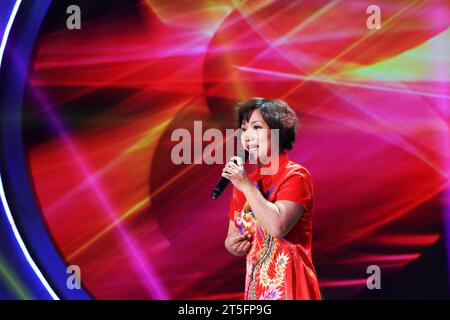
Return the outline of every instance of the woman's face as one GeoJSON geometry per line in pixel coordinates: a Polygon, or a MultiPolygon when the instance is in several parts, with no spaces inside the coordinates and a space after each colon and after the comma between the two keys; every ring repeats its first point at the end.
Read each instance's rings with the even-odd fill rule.
{"type": "Polygon", "coordinates": [[[270,154],[271,148],[270,129],[268,125],[264,120],[259,109],[255,109],[251,114],[248,122],[244,122],[241,126],[242,131],[243,130],[241,137],[241,142],[244,148],[248,151],[251,158],[256,160],[261,163],[266,163],[270,154]]]}

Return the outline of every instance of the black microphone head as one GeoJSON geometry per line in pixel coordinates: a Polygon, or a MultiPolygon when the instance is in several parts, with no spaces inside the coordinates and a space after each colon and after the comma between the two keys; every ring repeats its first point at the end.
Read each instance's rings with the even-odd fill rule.
{"type": "Polygon", "coordinates": [[[218,191],[216,187],[212,193],[211,198],[214,200],[218,198],[220,196],[221,192],[219,189],[218,191]]]}

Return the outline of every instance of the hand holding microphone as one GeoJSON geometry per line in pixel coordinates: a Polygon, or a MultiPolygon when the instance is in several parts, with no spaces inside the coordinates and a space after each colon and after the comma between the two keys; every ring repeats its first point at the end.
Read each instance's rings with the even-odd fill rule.
{"type": "Polygon", "coordinates": [[[222,171],[222,177],[214,190],[213,189],[212,198],[215,199],[222,193],[225,188],[229,183],[231,181],[235,187],[241,191],[244,186],[249,182],[246,172],[243,166],[248,157],[248,153],[245,149],[241,151],[238,156],[231,157],[229,162],[227,163],[222,171]]]}

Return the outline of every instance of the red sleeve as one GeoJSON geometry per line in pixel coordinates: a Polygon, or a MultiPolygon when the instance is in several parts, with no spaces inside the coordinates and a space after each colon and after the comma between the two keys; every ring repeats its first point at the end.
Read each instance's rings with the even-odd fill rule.
{"type": "Polygon", "coordinates": [[[309,174],[306,170],[300,170],[294,172],[285,179],[280,186],[276,196],[276,200],[287,200],[292,201],[301,205],[305,208],[305,212],[310,212],[312,208],[313,198],[313,194],[312,183],[311,178],[309,174]]]}
{"type": "Polygon", "coordinates": [[[235,187],[233,186],[231,199],[229,209],[228,215],[230,220],[234,221],[234,211],[236,210],[237,198],[237,191],[235,187]]]}

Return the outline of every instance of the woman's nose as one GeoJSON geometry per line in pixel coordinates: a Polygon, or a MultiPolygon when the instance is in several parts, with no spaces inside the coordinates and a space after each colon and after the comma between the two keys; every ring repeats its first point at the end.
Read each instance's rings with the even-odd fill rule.
{"type": "Polygon", "coordinates": [[[255,140],[256,138],[254,132],[252,132],[252,130],[248,129],[250,130],[246,130],[241,133],[241,141],[244,143],[248,143],[255,140]]]}

